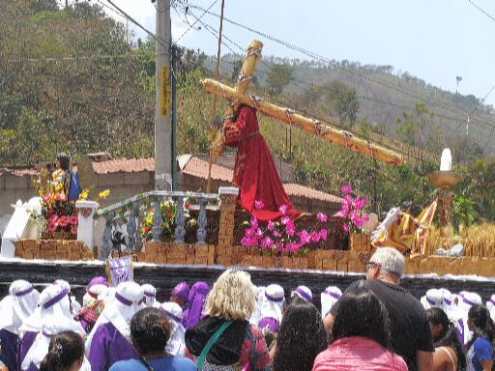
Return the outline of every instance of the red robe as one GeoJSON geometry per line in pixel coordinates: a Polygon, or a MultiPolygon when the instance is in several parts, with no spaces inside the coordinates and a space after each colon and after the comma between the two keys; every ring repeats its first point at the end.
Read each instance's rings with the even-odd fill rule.
{"type": "Polygon", "coordinates": [[[293,208],[280,179],[269,148],[260,132],[255,109],[247,106],[241,106],[236,121],[226,121],[225,129],[226,144],[238,148],[235,165],[233,183],[240,189],[239,204],[257,218],[261,220],[271,220],[279,218],[282,214],[279,210],[280,206],[287,205],[289,215],[296,217],[298,213],[293,208]],[[257,209],[254,201],[262,201],[265,206],[261,209],[257,209]]]}

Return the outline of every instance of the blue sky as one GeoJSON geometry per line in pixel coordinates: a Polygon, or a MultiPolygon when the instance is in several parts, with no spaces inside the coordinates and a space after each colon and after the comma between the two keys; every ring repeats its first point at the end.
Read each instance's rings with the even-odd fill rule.
{"type": "MultiPolygon", "coordinates": [[[[466,0],[242,0],[226,0],[226,16],[232,19],[279,38],[293,43],[331,59],[357,61],[363,64],[392,65],[396,71],[406,71],[436,86],[452,91],[456,90],[456,76],[462,76],[463,80],[458,87],[461,94],[474,94],[481,99],[495,84],[495,22],[481,13],[466,0]]],[[[155,28],[155,10],[150,0],[113,0],[150,29],[155,28]]],[[[193,48],[199,48],[211,54],[216,54],[216,41],[206,30],[191,30],[181,41],[182,45],[193,48]]],[[[243,46],[247,45],[256,35],[232,25],[225,24],[224,33],[243,46]]],[[[307,57],[268,40],[260,39],[265,42],[264,55],[271,55],[303,58],[307,57]]],[[[176,13],[172,12],[173,36],[177,37],[188,27],[176,13]]],[[[473,0],[477,4],[495,16],[495,0],[473,0]]],[[[205,8],[215,0],[190,0],[190,4],[195,4],[205,8]]],[[[218,29],[218,18],[206,16],[202,20],[218,29]]],[[[495,90],[485,102],[495,106],[495,90]]],[[[212,10],[219,13],[220,4],[219,0],[212,10]]],[[[202,13],[196,9],[197,16],[202,13]]]]}

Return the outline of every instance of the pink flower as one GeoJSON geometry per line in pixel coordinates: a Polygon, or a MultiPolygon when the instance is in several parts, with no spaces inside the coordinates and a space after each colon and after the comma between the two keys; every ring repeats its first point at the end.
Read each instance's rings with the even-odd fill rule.
{"type": "Polygon", "coordinates": [[[250,221],[252,227],[256,229],[256,227],[257,229],[259,224],[257,218],[253,216],[251,219],[251,223],[250,221]]]}
{"type": "Polygon", "coordinates": [[[268,230],[270,231],[274,231],[275,229],[276,224],[272,221],[269,221],[267,227],[268,230]]]}
{"type": "Polygon", "coordinates": [[[315,243],[319,243],[320,241],[320,234],[318,232],[314,231],[311,234],[311,241],[315,243]]]}
{"type": "Polygon", "coordinates": [[[322,241],[326,241],[328,238],[328,230],[326,229],[321,229],[319,232],[320,238],[322,241]]]}
{"type": "Polygon", "coordinates": [[[268,237],[264,237],[261,242],[261,247],[265,249],[271,249],[273,244],[273,240],[270,237],[266,236],[268,237]]]}
{"type": "Polygon", "coordinates": [[[263,230],[262,232],[261,228],[258,228],[256,231],[256,237],[260,238],[263,237],[263,230]]]}
{"type": "Polygon", "coordinates": [[[241,240],[241,244],[246,247],[253,247],[257,245],[257,241],[256,238],[250,237],[243,237],[241,240]]]}
{"type": "Polygon", "coordinates": [[[317,217],[318,221],[322,223],[326,223],[328,220],[328,216],[326,214],[319,212],[317,215],[317,217]]]}
{"type": "Polygon", "coordinates": [[[288,211],[288,205],[285,205],[285,204],[279,207],[280,214],[281,213],[283,215],[287,215],[288,211]]]}
{"type": "Polygon", "coordinates": [[[263,202],[264,201],[258,200],[256,201],[255,202],[255,209],[263,209],[265,206],[263,202]]]}
{"type": "Polygon", "coordinates": [[[302,245],[299,243],[292,242],[287,244],[286,247],[287,252],[292,253],[296,253],[301,249],[302,245]]]}
{"type": "Polygon", "coordinates": [[[353,211],[350,219],[353,224],[358,228],[361,228],[364,224],[365,223],[364,219],[358,212],[354,211],[353,211]]]}
{"type": "Polygon", "coordinates": [[[281,223],[282,225],[286,225],[290,222],[290,218],[286,216],[281,219],[281,223]]]}
{"type": "Polygon", "coordinates": [[[275,238],[279,238],[282,237],[282,234],[279,232],[275,230],[274,232],[273,230],[273,235],[275,238]]]}
{"type": "Polygon", "coordinates": [[[244,235],[249,238],[254,237],[256,233],[256,229],[252,227],[247,229],[246,228],[244,235]]]}
{"type": "Polygon", "coordinates": [[[311,242],[311,234],[306,230],[302,230],[299,234],[300,240],[300,244],[301,242],[304,246],[305,245],[311,242]]]}
{"type": "Polygon", "coordinates": [[[351,184],[345,184],[341,187],[341,192],[345,195],[354,193],[353,192],[353,190],[351,184]]]}
{"type": "Polygon", "coordinates": [[[348,224],[344,224],[343,227],[344,231],[347,233],[351,232],[350,231],[350,226],[348,224]]]}
{"type": "Polygon", "coordinates": [[[296,232],[296,228],[294,222],[292,220],[288,220],[290,221],[286,224],[286,233],[291,237],[293,237],[294,236],[296,232]]]}
{"type": "Polygon", "coordinates": [[[354,201],[354,207],[359,210],[361,210],[366,207],[368,202],[367,198],[356,198],[354,201]]]}

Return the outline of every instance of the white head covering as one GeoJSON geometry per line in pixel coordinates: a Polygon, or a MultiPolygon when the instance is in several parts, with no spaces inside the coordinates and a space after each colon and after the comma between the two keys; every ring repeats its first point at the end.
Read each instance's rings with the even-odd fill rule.
{"type": "Polygon", "coordinates": [[[256,307],[249,321],[252,325],[257,325],[260,319],[261,313],[261,308],[263,303],[265,299],[265,289],[267,289],[263,286],[257,286],[256,289],[256,307]]]}
{"type": "Polygon", "coordinates": [[[471,340],[472,334],[468,327],[467,321],[470,308],[474,305],[482,305],[482,300],[479,294],[474,292],[462,291],[459,294],[459,301],[457,307],[457,314],[459,319],[457,325],[463,335],[465,345],[471,340]]]}
{"type": "Polygon", "coordinates": [[[156,300],[157,289],[154,286],[150,284],[144,284],[140,287],[142,287],[144,294],[144,305],[147,307],[159,307],[160,305],[156,300]]]}
{"type": "Polygon", "coordinates": [[[455,322],[457,320],[455,312],[456,312],[456,308],[457,304],[456,303],[455,296],[452,292],[445,288],[441,288],[440,290],[441,290],[443,298],[442,308],[447,315],[449,319],[451,322],[455,322]]]}
{"type": "Polygon", "coordinates": [[[65,280],[61,279],[57,279],[54,283],[64,288],[65,289],[69,290],[69,295],[72,314],[75,316],[75,315],[79,314],[79,313],[81,309],[81,305],[78,301],[75,296],[71,295],[70,296],[71,290],[71,285],[65,280]]]}
{"type": "Polygon", "coordinates": [[[303,285],[299,285],[293,292],[292,290],[291,296],[293,299],[296,295],[297,296],[301,299],[309,303],[312,303],[313,299],[312,290],[308,287],[303,285]]]}
{"type": "Polygon", "coordinates": [[[170,338],[167,344],[166,349],[167,353],[173,356],[183,356],[185,352],[185,330],[182,324],[183,311],[181,307],[177,303],[173,302],[166,302],[161,305],[161,309],[166,313],[170,320],[172,325],[172,330],[170,338]]]}
{"type": "Polygon", "coordinates": [[[70,306],[69,291],[65,288],[59,285],[49,285],[40,295],[39,302],[40,308],[38,312],[39,317],[39,332],[24,359],[21,366],[22,370],[27,370],[32,362],[38,369],[41,362],[47,353],[50,341],[50,337],[64,331],[73,331],[84,337],[84,330],[79,322],[75,321],[70,310],[70,306]]]}
{"type": "Polygon", "coordinates": [[[84,294],[83,299],[83,306],[86,307],[91,305],[97,300],[104,300],[107,290],[109,290],[108,286],[104,284],[94,284],[88,288],[86,293],[84,294]]]}
{"type": "Polygon", "coordinates": [[[142,302],[144,294],[142,287],[137,283],[128,281],[119,284],[115,292],[113,299],[109,300],[89,335],[85,343],[86,355],[90,352],[92,339],[96,331],[100,326],[110,322],[112,323],[121,335],[130,341],[130,322],[135,313],[142,309],[142,302]]]}
{"type": "Polygon", "coordinates": [[[494,293],[486,303],[486,306],[490,313],[490,318],[491,316],[492,321],[495,321],[495,295],[494,293]]]}
{"type": "Polygon", "coordinates": [[[420,299],[420,301],[424,308],[426,310],[433,307],[443,308],[443,294],[442,290],[434,288],[427,290],[425,295],[420,299]]]}
{"type": "Polygon", "coordinates": [[[22,324],[35,310],[39,299],[39,292],[33,288],[32,284],[24,280],[17,280],[12,282],[9,289],[9,295],[0,301],[0,329],[4,329],[16,335],[20,336],[20,328],[22,324]]]}
{"type": "Polygon", "coordinates": [[[328,286],[321,294],[321,312],[323,319],[327,315],[335,304],[340,298],[342,295],[342,293],[341,289],[335,286],[328,286]]]}
{"type": "Polygon", "coordinates": [[[269,317],[276,319],[280,323],[282,319],[283,311],[285,300],[285,293],[283,287],[277,284],[268,285],[264,291],[263,301],[260,310],[260,321],[264,318],[269,317]]]}

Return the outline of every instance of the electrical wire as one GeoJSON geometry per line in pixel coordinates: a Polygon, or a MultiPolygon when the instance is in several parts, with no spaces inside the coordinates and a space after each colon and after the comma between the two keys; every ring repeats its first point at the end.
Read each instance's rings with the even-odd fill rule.
{"type": "Polygon", "coordinates": [[[482,13],[490,19],[495,22],[495,16],[492,15],[487,11],[482,8],[473,1],[471,0],[467,0],[469,4],[476,8],[478,11],[482,13]]]}
{"type": "MultiPolygon", "coordinates": [[[[334,61],[328,58],[298,46],[292,43],[287,42],[261,31],[259,31],[251,27],[238,22],[224,16],[224,20],[229,23],[249,31],[267,39],[275,42],[292,50],[297,51],[313,59],[318,60],[330,65],[334,64],[334,61]]],[[[459,111],[460,109],[455,106],[437,102],[436,104],[427,101],[422,97],[393,85],[388,84],[382,81],[373,79],[357,70],[353,71],[349,71],[344,68],[339,68],[345,73],[352,75],[356,74],[369,82],[382,86],[388,89],[396,91],[404,95],[411,97],[428,106],[433,106],[451,111],[453,108],[459,111]]],[[[195,8],[215,17],[219,17],[221,16],[198,5],[188,5],[188,9],[195,8]]],[[[478,124],[484,124],[491,129],[495,125],[479,121],[478,124]]],[[[459,121],[458,117],[452,119],[459,121]]],[[[459,112],[460,114],[464,114],[464,112],[459,112]]]]}

